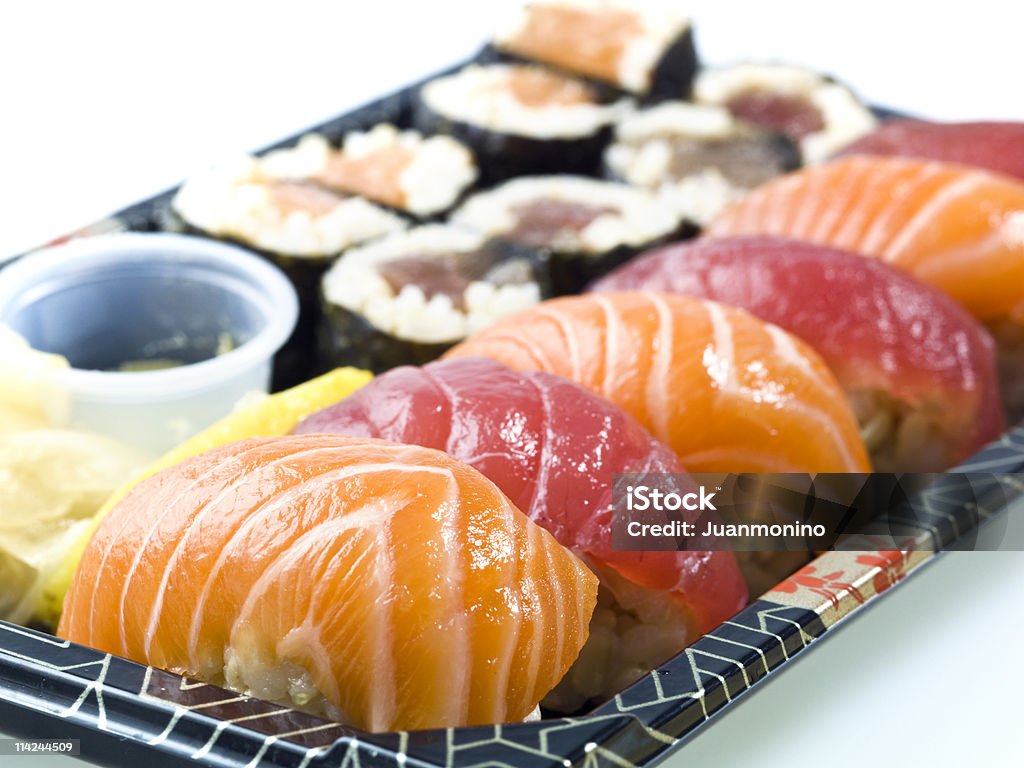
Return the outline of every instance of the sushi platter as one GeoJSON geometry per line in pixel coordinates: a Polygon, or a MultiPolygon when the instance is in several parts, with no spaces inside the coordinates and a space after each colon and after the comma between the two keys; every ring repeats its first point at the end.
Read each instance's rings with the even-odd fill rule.
{"type": "MultiPolygon", "coordinates": [[[[0,268],[0,352],[26,362],[0,409],[0,459],[80,468],[92,507],[54,525],[60,534],[19,554],[0,524],[0,576],[17,589],[0,595],[0,727],[14,737],[79,739],[83,758],[105,765],[318,766],[650,766],[944,551],[966,545],[1024,495],[1024,307],[1024,123],[932,124],[868,106],[833,76],[774,61],[703,67],[689,18],[608,0],[541,0],[529,4],[472,59],[250,155],[224,162],[0,268]],[[636,472],[660,481],[693,473],[872,473],[942,473],[898,523],[902,545],[791,551],[623,551],[613,545],[613,478],[636,472]],[[126,375],[148,385],[114,434],[103,390],[126,375]],[[73,305],[78,335],[49,342],[47,315],[73,305]],[[49,401],[50,384],[66,371],[77,389],[49,401]],[[89,325],[116,306],[117,332],[89,325]],[[35,429],[50,435],[46,449],[26,442],[35,429]]],[[[0,484],[0,493],[25,503],[43,496],[0,484]]]]}

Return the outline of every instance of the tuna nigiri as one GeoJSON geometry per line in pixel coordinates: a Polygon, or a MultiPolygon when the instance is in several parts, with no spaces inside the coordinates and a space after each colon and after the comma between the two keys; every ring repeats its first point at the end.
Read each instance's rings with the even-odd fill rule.
{"type": "Polygon", "coordinates": [[[707,230],[713,236],[768,234],[792,237],[880,258],[949,294],[989,327],[997,343],[1003,398],[1012,419],[1024,415],[1024,183],[1008,177],[959,165],[913,159],[857,155],[794,173],[767,183],[727,209],[707,230]]]}
{"type": "Polygon", "coordinates": [[[889,265],[841,250],[783,238],[743,237],[739,238],[707,238],[658,249],[636,259],[594,284],[593,291],[652,290],[702,297],[740,307],[787,330],[810,344],[830,367],[853,404],[876,472],[941,472],[999,436],[1005,426],[996,378],[994,344],[985,329],[949,297],[889,265]]]}
{"type": "Polygon", "coordinates": [[[309,417],[298,426],[296,432],[334,432],[439,448],[479,470],[498,485],[514,504],[590,565],[602,581],[589,639],[575,666],[544,704],[563,711],[574,711],[591,698],[610,696],[739,610],[746,603],[746,590],[732,552],[632,552],[612,550],[612,479],[619,472],[678,474],[684,472],[673,452],[657,441],[625,412],[568,380],[542,372],[520,373],[485,358],[465,358],[391,370],[339,403],[309,417]]]}
{"type": "Polygon", "coordinates": [[[108,514],[90,542],[69,591],[58,634],[64,638],[248,694],[296,706],[371,730],[410,729],[522,720],[567,671],[585,641],[596,594],[596,579],[581,562],[520,512],[483,475],[436,450],[340,436],[305,436],[245,440],[195,456],[140,483],[108,514]]]}
{"type": "Polygon", "coordinates": [[[685,468],[693,472],[854,472],[870,470],[853,412],[830,370],[804,342],[744,311],[701,299],[648,292],[582,295],[547,301],[487,328],[449,351],[448,357],[486,356],[522,371],[542,370],[566,377],[620,406],[674,450],[685,468]]]}
{"type": "Polygon", "coordinates": [[[878,126],[875,130],[846,147],[840,154],[847,155],[858,154],[912,157],[964,164],[1024,179],[1024,122],[993,122],[989,121],[946,123],[909,119],[887,121],[878,126]]]}

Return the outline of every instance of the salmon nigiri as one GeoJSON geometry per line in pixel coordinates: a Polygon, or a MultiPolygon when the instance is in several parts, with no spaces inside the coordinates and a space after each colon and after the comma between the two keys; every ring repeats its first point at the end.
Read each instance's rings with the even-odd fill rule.
{"type": "Polygon", "coordinates": [[[997,343],[1004,401],[1012,420],[1024,416],[1024,181],[959,165],[914,159],[857,155],[800,171],[765,184],[726,210],[707,230],[713,236],[780,235],[831,246],[882,259],[949,294],[989,328],[997,343]]]}
{"type": "Polygon", "coordinates": [[[620,408],[565,379],[542,372],[520,373],[486,358],[462,358],[390,370],[342,401],[308,417],[296,428],[299,433],[331,432],[384,439],[439,449],[481,471],[530,517],[583,559],[602,580],[590,636],[576,664],[544,704],[560,711],[574,711],[593,698],[607,698],[737,612],[746,602],[746,587],[731,551],[616,551],[612,545],[612,485],[614,474],[637,473],[665,478],[684,472],[675,455],[620,408]]]}
{"type": "Polygon", "coordinates": [[[840,154],[845,155],[858,154],[914,157],[963,164],[1024,179],[1024,122],[1005,122],[983,121],[944,123],[913,119],[898,119],[884,122],[870,133],[846,147],[840,154]]]}
{"type": "Polygon", "coordinates": [[[374,731],[455,726],[523,720],[564,674],[585,642],[596,597],[596,580],[585,565],[519,511],[483,475],[436,450],[342,436],[310,435],[242,441],[195,456],[140,483],[107,515],[89,544],[71,586],[59,630],[60,637],[248,694],[296,706],[374,731]]]}
{"type": "Polygon", "coordinates": [[[590,287],[593,291],[654,290],[707,298],[740,307],[787,330],[810,344],[831,368],[852,402],[876,472],[935,472],[947,469],[1002,433],[1004,421],[997,383],[994,344],[985,329],[953,300],[941,292],[884,263],[841,250],[785,238],[767,237],[703,238],[656,249],[633,260],[590,287]]]}
{"type": "Polygon", "coordinates": [[[804,342],[742,310],[699,299],[648,291],[566,297],[545,302],[493,325],[447,352],[447,357],[486,356],[522,371],[541,370],[565,377],[619,405],[675,451],[683,465],[690,472],[859,472],[871,469],[855,417],[839,385],[823,361],[804,342]]]}

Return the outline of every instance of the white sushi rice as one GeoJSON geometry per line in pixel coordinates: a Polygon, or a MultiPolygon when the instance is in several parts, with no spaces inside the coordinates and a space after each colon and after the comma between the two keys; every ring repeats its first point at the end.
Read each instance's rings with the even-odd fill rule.
{"type": "Polygon", "coordinates": [[[733,203],[744,197],[750,190],[734,184],[719,171],[713,168],[708,168],[694,174],[689,175],[675,183],[666,183],[658,189],[659,196],[681,217],[701,227],[705,227],[716,217],[733,203]]]}
{"type": "Polygon", "coordinates": [[[418,286],[406,285],[396,294],[387,281],[378,274],[378,266],[387,261],[414,255],[471,252],[483,246],[486,238],[478,233],[438,224],[424,226],[384,238],[367,246],[350,250],[324,275],[322,286],[327,301],[361,315],[377,328],[399,338],[426,343],[444,343],[458,341],[506,316],[528,308],[540,301],[540,288],[535,282],[497,286],[483,281],[472,281],[464,292],[465,312],[455,307],[449,297],[439,294],[428,299],[418,286]]]}
{"type": "MultiPolygon", "coordinates": [[[[309,669],[292,659],[279,657],[269,658],[265,650],[246,638],[235,637],[237,647],[231,644],[226,648],[223,670],[210,669],[205,671],[203,679],[244,695],[279,704],[344,725],[353,725],[353,719],[326,698],[317,686],[309,669]]],[[[541,713],[539,704],[525,716],[522,722],[533,722],[541,720],[541,713]]]]}
{"type": "Polygon", "coordinates": [[[453,223],[489,236],[507,234],[517,225],[516,207],[540,200],[552,199],[567,203],[612,208],[614,212],[601,214],[579,231],[551,245],[554,249],[575,252],[603,254],[619,246],[641,246],[673,232],[679,224],[679,217],[669,205],[652,193],[622,184],[578,176],[552,176],[520,177],[488,191],[473,196],[451,216],[453,223]]]}
{"type": "Polygon", "coordinates": [[[680,13],[674,4],[644,0],[557,0],[553,2],[531,2],[515,10],[514,14],[502,21],[493,40],[498,47],[516,51],[518,41],[525,32],[534,13],[547,7],[577,8],[590,13],[627,12],[638,22],[640,28],[628,41],[616,65],[616,84],[625,90],[643,94],[650,89],[655,70],[670,45],[686,32],[691,25],[689,17],[680,13]]]}
{"type": "Polygon", "coordinates": [[[352,720],[327,700],[315,684],[307,667],[286,658],[265,658],[265,653],[251,643],[241,642],[238,648],[230,645],[226,648],[223,680],[218,679],[217,675],[207,675],[205,679],[211,680],[241,694],[292,707],[298,710],[344,724],[351,724],[352,720]]]}
{"type": "MultiPolygon", "coordinates": [[[[347,133],[340,151],[345,155],[357,159],[384,151],[399,149],[411,152],[413,158],[400,174],[398,184],[405,198],[402,208],[417,216],[428,216],[450,208],[466,188],[473,184],[478,176],[475,161],[469,149],[451,137],[442,135],[427,137],[416,131],[401,131],[392,124],[377,124],[370,131],[347,133]]],[[[295,147],[269,153],[262,161],[262,171],[276,178],[310,178],[324,172],[333,153],[338,153],[322,135],[310,134],[301,139],[295,147]]]]}
{"type": "Polygon", "coordinates": [[[712,105],[701,105],[680,101],[668,101],[651,108],[639,111],[624,118],[616,125],[616,137],[620,142],[639,143],[657,135],[678,133],[684,130],[686,135],[706,139],[725,138],[735,133],[739,127],[739,123],[727,109],[712,105]]]}
{"type": "Polygon", "coordinates": [[[423,87],[420,97],[431,110],[449,120],[457,121],[493,131],[539,139],[576,138],[592,135],[630,110],[632,104],[628,99],[607,105],[596,103],[556,104],[541,106],[531,106],[522,103],[507,86],[508,79],[518,69],[530,69],[525,65],[493,64],[484,66],[471,65],[454,74],[434,80],[423,87]]]}
{"type": "Polygon", "coordinates": [[[694,85],[694,101],[721,106],[736,96],[752,91],[767,91],[804,99],[818,110],[824,124],[823,130],[809,134],[800,140],[801,153],[806,164],[815,164],[826,160],[839,150],[874,129],[878,122],[871,111],[845,86],[830,80],[818,73],[799,66],[780,63],[747,63],[705,70],[697,76],[694,85]]]}
{"type": "Polygon", "coordinates": [[[335,255],[353,245],[403,229],[407,226],[402,218],[359,197],[341,198],[332,209],[324,213],[302,210],[284,212],[275,204],[268,183],[276,179],[264,171],[260,160],[249,156],[214,167],[194,176],[184,183],[172,202],[174,210],[188,223],[212,235],[235,238],[255,247],[283,254],[316,257],[335,255]]]}
{"type": "Polygon", "coordinates": [[[901,400],[884,389],[850,390],[846,393],[857,419],[864,444],[868,451],[874,472],[939,472],[947,470],[957,461],[956,451],[961,439],[959,430],[950,426],[952,419],[944,403],[922,397],[912,400],[901,400]]]}
{"type": "Polygon", "coordinates": [[[275,150],[268,153],[259,160],[261,173],[270,178],[283,179],[299,179],[312,177],[323,170],[333,149],[327,140],[320,134],[306,134],[293,147],[275,150]]]}
{"type": "Polygon", "coordinates": [[[616,141],[606,149],[605,162],[614,176],[630,184],[653,191],[675,210],[679,216],[702,226],[708,223],[726,207],[743,196],[748,190],[731,182],[718,169],[708,168],[680,179],[671,179],[670,172],[673,154],[670,144],[670,136],[684,136],[699,140],[727,139],[742,130],[739,122],[725,108],[709,105],[700,105],[684,102],[665,102],[657,107],[637,112],[623,119],[616,127],[616,141]]]}

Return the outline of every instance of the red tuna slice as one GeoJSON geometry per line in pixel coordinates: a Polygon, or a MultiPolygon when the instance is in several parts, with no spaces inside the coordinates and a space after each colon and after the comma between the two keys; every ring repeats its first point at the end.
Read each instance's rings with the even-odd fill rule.
{"type": "Polygon", "coordinates": [[[630,580],[654,590],[674,590],[683,596],[701,634],[735,613],[745,602],[746,594],[731,552],[615,552],[611,546],[611,487],[613,475],[623,473],[684,473],[673,451],[652,437],[631,415],[568,380],[544,372],[521,373],[483,357],[438,361],[422,367],[401,366],[380,376],[344,400],[308,417],[295,428],[295,434],[325,432],[369,437],[439,449],[473,467],[493,481],[528,516],[551,532],[565,546],[611,566],[630,580]]]}
{"type": "Polygon", "coordinates": [[[877,129],[858,140],[843,150],[840,155],[860,154],[909,157],[935,160],[972,166],[1024,179],[1024,122],[993,122],[989,121],[945,123],[908,119],[883,122],[877,129]]]}
{"type": "Polygon", "coordinates": [[[853,402],[877,471],[939,471],[956,463],[1002,432],[1004,419],[996,375],[994,345],[987,331],[951,298],[885,263],[833,248],[777,237],[705,238],[658,249],[642,255],[591,286],[594,292],[650,290],[695,296],[737,306],[802,338],[821,355],[853,402]]]}
{"type": "Polygon", "coordinates": [[[311,416],[298,425],[296,433],[328,432],[379,438],[443,450],[486,475],[520,509],[588,563],[600,577],[599,606],[591,625],[591,636],[573,670],[544,702],[547,707],[572,712],[588,701],[610,695],[671,656],[744,606],[748,592],[733,552],[614,551],[612,547],[612,480],[615,473],[683,473],[675,453],[652,437],[632,416],[572,382],[544,372],[520,373],[489,359],[469,357],[432,363],[422,367],[400,367],[383,374],[346,399],[311,416]]]}

